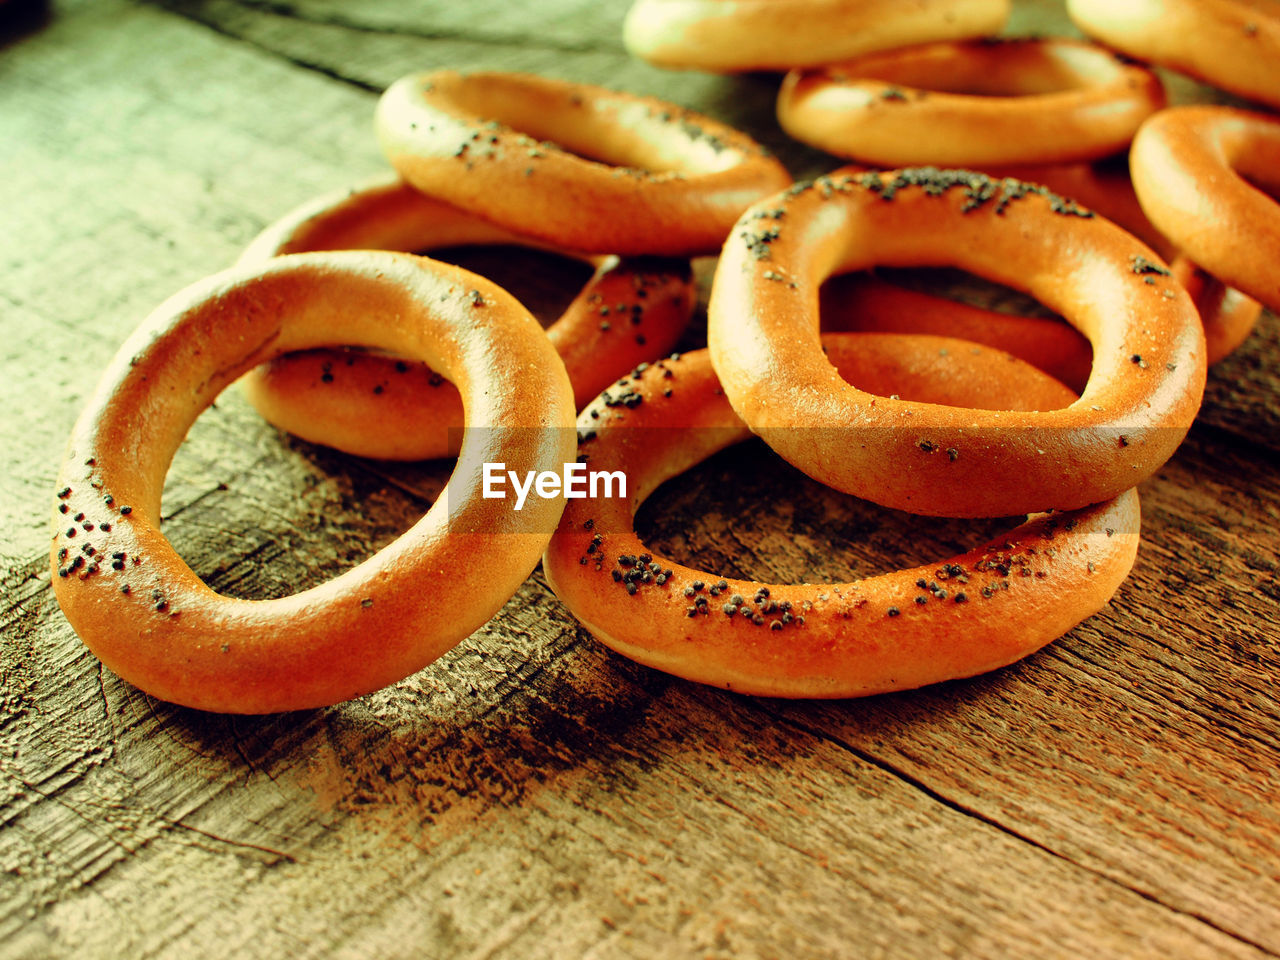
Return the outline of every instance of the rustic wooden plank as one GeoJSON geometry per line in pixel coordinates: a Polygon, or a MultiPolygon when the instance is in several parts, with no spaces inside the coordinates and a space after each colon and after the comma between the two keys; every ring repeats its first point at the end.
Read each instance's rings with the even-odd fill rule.
{"type": "MultiPolygon", "coordinates": [[[[763,704],[780,719],[834,739],[959,807],[1189,915],[1205,917],[1249,941],[1280,950],[1280,875],[1272,868],[1280,855],[1280,718],[1274,686],[1280,618],[1275,599],[1280,558],[1271,528],[1261,529],[1256,517],[1274,517],[1280,508],[1275,456],[1233,450],[1219,430],[1197,429],[1171,464],[1143,488],[1144,539],[1138,565],[1109,608],[1035,657],[991,676],[853,704],[763,704]]],[[[927,563],[995,530],[987,524],[930,521],[850,503],[758,451],[728,455],[671,485],[641,515],[653,549],[728,575],[753,576],[782,582],[844,580],[885,570],[887,556],[927,563]],[[786,504],[770,502],[780,488],[789,491],[786,504]]]]}
{"type": "MultiPolygon", "coordinates": [[[[439,663],[383,692],[329,710],[258,718],[215,717],[160,704],[105,672],[68,629],[46,585],[44,511],[62,439],[92,379],[137,320],[172,290],[231,260],[256,228],[297,201],[382,167],[368,130],[375,89],[407,70],[452,63],[542,70],[665,95],[750,127],[778,147],[768,108],[774,79],[667,74],[621,58],[613,30],[626,4],[559,3],[527,44],[527,12],[515,5],[434,5],[408,25],[403,4],[168,2],[167,10],[108,1],[59,4],[49,26],[0,57],[0,141],[19,145],[0,173],[0,201],[18,229],[0,234],[8,404],[34,418],[0,420],[12,467],[4,478],[0,688],[0,957],[81,956],[601,955],[1054,956],[1104,955],[1273,956],[1280,952],[1277,886],[1277,590],[1274,323],[1219,375],[1192,440],[1145,492],[1146,542],[1136,573],[1108,611],[1027,662],[986,678],[852,704],[778,704],[704,690],[633,665],[588,639],[535,576],[489,625],[439,663]]],[[[232,393],[198,422],[166,486],[167,530],[198,572],[221,590],[262,598],[321,581],[403,530],[438,492],[446,467],[367,465],[277,435],[232,393]]],[[[787,579],[832,577],[960,548],[997,524],[933,523],[920,541],[916,521],[848,502],[750,450],[731,453],[665,489],[644,518],[651,542],[719,567],[787,579]]],[[[828,161],[780,144],[796,173],[828,161]]]]}

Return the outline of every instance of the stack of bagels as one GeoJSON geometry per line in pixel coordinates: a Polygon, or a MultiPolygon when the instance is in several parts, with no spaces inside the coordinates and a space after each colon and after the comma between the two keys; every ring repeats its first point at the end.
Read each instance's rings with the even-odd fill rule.
{"type": "Polygon", "coordinates": [[[854,697],[974,675],[1023,658],[1105,606],[1131,570],[1140,540],[1137,486],[1172,456],[1198,413],[1208,364],[1236,348],[1265,306],[1280,310],[1280,207],[1263,192],[1280,188],[1280,61],[1280,21],[1247,0],[1069,1],[1071,17],[1103,46],[1070,40],[989,40],[1008,16],[1008,0],[637,0],[623,30],[630,52],[661,66],[715,71],[788,70],[777,100],[782,129],[850,164],[802,183],[748,135],[668,102],[526,74],[438,71],[404,77],[382,94],[375,119],[389,174],[298,208],[261,233],[234,265],[163,302],[122,347],[74,428],[54,495],[53,582],[62,609],[81,638],[109,668],[156,697],[198,708],[251,714],[333,704],[391,684],[434,660],[494,616],[540,561],[554,592],[591,634],[628,657],[680,676],[740,692],[783,697],[854,697]],[[159,529],[160,498],[169,461],[199,413],[236,379],[267,420],[308,440],[365,456],[399,459],[457,456],[454,474],[430,512],[397,540],[334,580],[289,597],[255,602],[216,594],[181,560],[159,529]],[[635,512],[657,485],[753,434],[813,479],[879,504],[932,517],[1029,516],[1006,534],[955,557],[850,583],[776,584],[733,579],[656,555],[634,533],[635,512]],[[516,244],[587,261],[592,276],[546,331],[511,294],[484,278],[422,254],[464,244],[516,244]],[[890,285],[869,272],[878,267],[953,267],[1028,294],[1067,322],[998,314],[890,285]],[[1264,108],[1167,107],[1160,78],[1131,57],[1191,73],[1264,108]],[[719,255],[707,311],[707,347],[677,353],[696,302],[689,257],[719,255]],[[520,501],[489,495],[495,466],[513,476],[598,475],[578,497],[553,484],[520,501]],[[1214,55],[1178,46],[1164,16],[1222,44],[1214,55]]]}

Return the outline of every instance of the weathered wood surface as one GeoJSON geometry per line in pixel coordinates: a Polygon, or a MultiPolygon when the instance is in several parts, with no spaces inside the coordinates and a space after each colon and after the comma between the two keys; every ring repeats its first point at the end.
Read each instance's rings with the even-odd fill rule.
{"type": "MultiPolygon", "coordinates": [[[[0,324],[4,333],[3,644],[0,648],[0,956],[977,956],[1263,957],[1280,954],[1279,538],[1280,456],[1276,317],[1213,373],[1200,421],[1176,459],[1144,486],[1144,543],[1137,568],[1109,609],[1033,658],[988,677],[854,703],[785,703],[732,696],[672,679],[614,656],[582,632],[536,573],[494,621],[440,662],[388,690],[329,710],[248,719],[201,714],[154,701],[101,668],[60,617],[45,571],[46,511],[60,449],[85,393],[132,326],[171,292],[229,262],[261,226],[297,202],[383,168],[369,129],[376,91],[402,73],[440,64],[529,69],[665,96],[751,129],[801,175],[835,165],[785,140],[770,120],[774,78],[665,73],[625,58],[617,33],[625,3],[433,4],[176,0],[159,5],[84,0],[55,4],[46,21],[0,47],[0,324]]],[[[200,420],[175,462],[165,496],[166,530],[194,568],[216,588],[247,597],[276,596],[333,576],[406,528],[439,490],[448,467],[364,463],[278,436],[233,392],[200,420]]],[[[933,523],[922,542],[912,519],[848,501],[750,449],[727,452],[663,490],[641,518],[650,543],[679,557],[774,579],[844,577],[961,548],[993,524],[933,523]]],[[[1021,4],[1012,30],[1061,28],[1061,14],[1047,4],[1021,4]]]]}

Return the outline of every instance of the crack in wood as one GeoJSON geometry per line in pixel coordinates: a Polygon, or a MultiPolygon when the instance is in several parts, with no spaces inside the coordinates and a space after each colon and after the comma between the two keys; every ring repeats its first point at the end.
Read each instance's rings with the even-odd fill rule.
{"type": "MultiPolygon", "coordinates": [[[[184,822],[179,819],[165,819],[165,823],[172,827],[186,830],[204,837],[226,846],[264,853],[276,858],[275,862],[299,863],[298,857],[285,851],[270,846],[232,839],[184,822]]],[[[269,862],[268,866],[274,864],[269,862]]]]}
{"type": "Polygon", "coordinates": [[[761,709],[776,721],[836,747],[898,779],[937,803],[957,813],[986,825],[1009,837],[1121,888],[1161,908],[1196,921],[1218,932],[1271,957],[1280,956],[1265,945],[1230,928],[1202,912],[1184,909],[1167,902],[1157,894],[1133,885],[1103,869],[1084,863],[985,813],[949,797],[899,766],[858,747],[838,736],[822,729],[773,710],[762,702],[761,709]]]}

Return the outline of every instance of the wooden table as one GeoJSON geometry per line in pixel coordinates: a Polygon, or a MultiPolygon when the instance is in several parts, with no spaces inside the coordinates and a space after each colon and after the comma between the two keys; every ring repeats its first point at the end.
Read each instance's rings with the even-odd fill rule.
{"type": "MultiPolygon", "coordinates": [[[[19,9],[0,52],[0,323],[4,332],[3,623],[0,686],[0,957],[982,956],[1215,958],[1280,956],[1280,721],[1277,717],[1280,481],[1279,326],[1270,314],[1244,349],[1212,371],[1201,417],[1175,459],[1142,487],[1145,538],[1136,568],[1110,607],[1027,661],[978,679],[856,702],[778,702],[731,695],[667,677],[611,653],[582,631],[536,572],[492,622],[436,664],[385,691],[325,710],[254,718],[203,714],[158,702],[105,671],[66,625],[48,585],[48,509],[61,447],[85,396],[126,334],[168,294],[230,263],[258,229],[297,203],[383,169],[370,126],[376,93],[401,74],[438,65],[531,70],[663,96],[747,128],[802,177],[836,165],[787,141],[771,119],[776,77],[663,72],[627,58],[619,37],[626,0],[564,0],[540,4],[218,0],[65,0],[44,16],[19,9]]],[[[199,421],[171,470],[164,503],[167,534],[211,586],[243,597],[276,597],[335,575],[402,531],[430,504],[449,467],[366,463],[279,435],[232,391],[199,421]]],[[[844,578],[958,551],[994,527],[950,522],[917,543],[912,519],[831,494],[754,449],[723,455],[663,491],[643,519],[654,546],[725,571],[778,579],[844,578]]],[[[1069,30],[1059,9],[1020,4],[1009,32],[1069,30]]]]}

